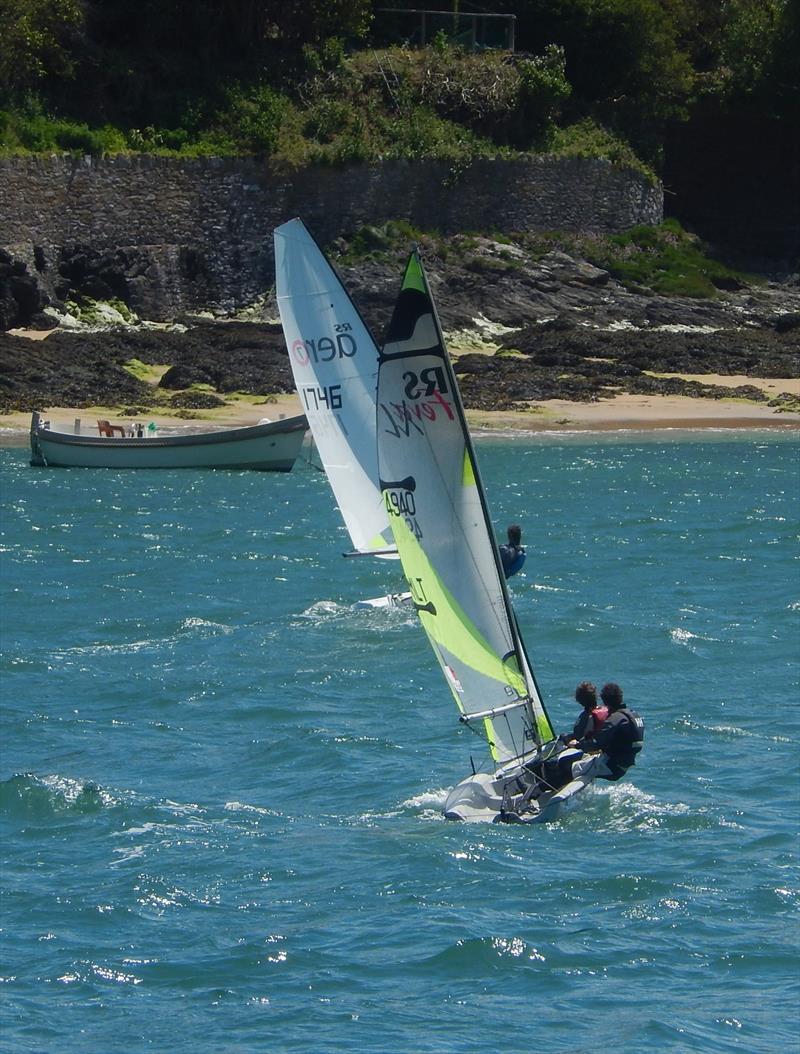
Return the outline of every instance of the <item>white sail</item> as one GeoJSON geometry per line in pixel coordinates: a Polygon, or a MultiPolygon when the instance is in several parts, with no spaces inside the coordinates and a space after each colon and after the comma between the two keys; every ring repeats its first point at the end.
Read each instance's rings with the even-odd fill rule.
{"type": "Polygon", "coordinates": [[[456,381],[420,258],[412,253],[381,356],[378,383],[378,457],[381,486],[403,568],[417,610],[457,704],[466,719],[483,726],[496,766],[502,766],[529,755],[554,735],[517,630],[456,381]]]}
{"type": "Polygon", "coordinates": [[[397,557],[378,483],[375,419],[378,350],[372,337],[335,272],[300,219],[294,219],[274,231],[277,301],[296,386],[324,467],[356,552],[397,557]]]}

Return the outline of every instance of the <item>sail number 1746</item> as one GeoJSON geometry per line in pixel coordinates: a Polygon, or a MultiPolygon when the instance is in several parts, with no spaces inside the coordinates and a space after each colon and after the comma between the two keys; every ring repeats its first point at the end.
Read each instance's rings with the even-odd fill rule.
{"type": "Polygon", "coordinates": [[[323,407],[329,410],[338,410],[342,408],[342,398],[341,385],[333,385],[329,386],[304,386],[299,390],[306,410],[318,410],[323,407]]]}

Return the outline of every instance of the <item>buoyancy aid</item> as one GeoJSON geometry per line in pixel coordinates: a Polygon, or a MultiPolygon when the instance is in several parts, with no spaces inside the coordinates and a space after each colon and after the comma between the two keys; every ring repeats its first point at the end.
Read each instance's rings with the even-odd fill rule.
{"type": "Polygon", "coordinates": [[[612,774],[612,779],[619,779],[634,763],[643,746],[644,734],[644,722],[638,713],[626,707],[622,707],[612,712],[594,738],[594,743],[586,743],[603,751],[612,774]]]}
{"type": "Polygon", "coordinates": [[[623,734],[628,738],[631,751],[633,752],[634,756],[640,752],[643,747],[644,735],[644,721],[637,712],[626,707],[623,707],[620,712],[626,716],[627,720],[623,727],[623,734]]]}
{"type": "Polygon", "coordinates": [[[573,731],[573,738],[580,740],[582,739],[589,740],[593,739],[602,726],[608,716],[608,708],[604,705],[599,704],[589,712],[584,709],[575,724],[573,731]]]}
{"type": "Polygon", "coordinates": [[[587,738],[592,737],[598,732],[608,717],[609,712],[605,705],[600,704],[591,711],[592,722],[589,725],[585,734],[587,738]]]}

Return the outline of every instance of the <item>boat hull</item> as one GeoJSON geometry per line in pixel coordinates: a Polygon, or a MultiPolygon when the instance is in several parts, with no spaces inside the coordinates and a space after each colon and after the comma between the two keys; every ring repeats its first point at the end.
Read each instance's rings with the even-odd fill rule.
{"type": "Polygon", "coordinates": [[[407,592],[405,593],[388,594],[384,596],[361,600],[356,602],[351,606],[355,609],[384,609],[400,607],[411,602],[411,594],[407,592]]]}
{"type": "Polygon", "coordinates": [[[527,771],[520,768],[499,777],[486,773],[477,773],[464,779],[451,790],[445,802],[443,812],[446,819],[468,822],[496,823],[500,822],[525,824],[554,822],[562,818],[576,806],[580,797],[595,778],[591,770],[580,775],[556,791],[548,791],[537,797],[528,796],[532,783],[527,771]]]}
{"type": "Polygon", "coordinates": [[[287,472],[291,470],[300,452],[307,427],[306,416],[301,415],[284,420],[242,428],[186,435],[145,438],[108,438],[100,436],[86,436],[54,431],[39,427],[35,414],[31,429],[31,464],[36,466],[127,469],[221,468],[287,472]]]}

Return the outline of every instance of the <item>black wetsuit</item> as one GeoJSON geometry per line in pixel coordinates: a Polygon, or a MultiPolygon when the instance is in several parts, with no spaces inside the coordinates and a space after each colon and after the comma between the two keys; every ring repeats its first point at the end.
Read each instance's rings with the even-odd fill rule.
{"type": "Polygon", "coordinates": [[[582,750],[600,750],[605,754],[611,774],[606,778],[612,781],[620,779],[630,767],[634,765],[636,757],[642,748],[644,735],[644,722],[636,712],[625,706],[611,712],[599,731],[590,739],[582,739],[578,745],[582,750]]]}

